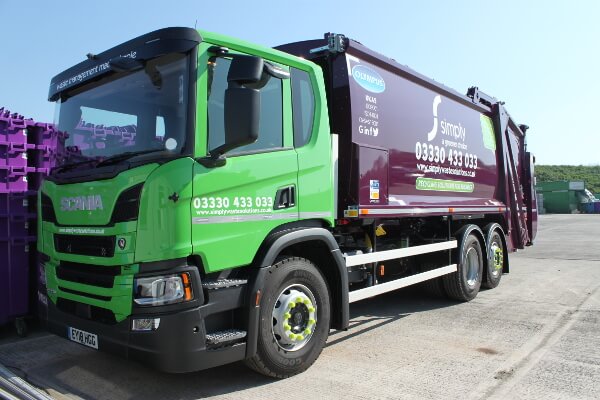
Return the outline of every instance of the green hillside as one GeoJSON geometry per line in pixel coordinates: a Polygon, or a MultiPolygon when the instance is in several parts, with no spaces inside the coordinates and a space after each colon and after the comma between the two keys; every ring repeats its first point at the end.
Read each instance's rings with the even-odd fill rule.
{"type": "Polygon", "coordinates": [[[538,182],[562,180],[583,181],[586,183],[586,188],[593,192],[593,193],[600,196],[600,165],[594,166],[578,166],[556,165],[535,165],[535,173],[538,182]]]}

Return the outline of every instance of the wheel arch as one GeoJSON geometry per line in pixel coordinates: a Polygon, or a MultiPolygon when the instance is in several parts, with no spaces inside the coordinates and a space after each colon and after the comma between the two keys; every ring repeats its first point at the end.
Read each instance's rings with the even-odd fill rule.
{"type": "Polygon", "coordinates": [[[458,246],[456,250],[457,258],[457,263],[462,263],[462,256],[463,254],[462,249],[464,245],[466,239],[470,234],[474,234],[478,240],[483,251],[485,251],[485,256],[481,258],[483,258],[484,266],[484,271],[487,266],[488,261],[487,258],[487,243],[486,236],[479,226],[474,224],[470,224],[462,227],[452,235],[458,239],[458,246]]]}
{"type": "Polygon", "coordinates": [[[331,327],[335,329],[347,329],[349,321],[348,278],[344,259],[338,245],[330,231],[324,228],[314,227],[306,227],[276,232],[268,236],[261,246],[252,264],[255,272],[251,280],[248,293],[250,309],[248,325],[248,337],[246,358],[253,356],[256,351],[259,307],[255,306],[255,297],[257,292],[263,290],[265,278],[269,269],[280,256],[296,256],[305,258],[314,263],[322,274],[330,290],[331,302],[331,327]]]}

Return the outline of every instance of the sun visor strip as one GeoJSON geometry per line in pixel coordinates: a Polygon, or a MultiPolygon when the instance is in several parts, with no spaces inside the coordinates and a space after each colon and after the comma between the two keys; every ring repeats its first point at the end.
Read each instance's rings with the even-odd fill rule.
{"type": "Polygon", "coordinates": [[[146,60],[170,53],[185,53],[202,41],[198,32],[190,28],[165,28],[139,37],[126,42],[92,57],[57,75],[52,79],[49,90],[48,101],[56,101],[61,93],[75,88],[112,72],[109,63],[111,59],[122,57],[128,57],[140,60],[146,60]]]}

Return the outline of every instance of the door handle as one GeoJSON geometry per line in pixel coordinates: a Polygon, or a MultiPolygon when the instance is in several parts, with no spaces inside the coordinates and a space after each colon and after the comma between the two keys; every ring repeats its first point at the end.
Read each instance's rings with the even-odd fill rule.
{"type": "Polygon", "coordinates": [[[295,206],[295,185],[290,185],[290,186],[279,189],[276,194],[275,199],[275,209],[281,209],[290,208],[295,206]]]}

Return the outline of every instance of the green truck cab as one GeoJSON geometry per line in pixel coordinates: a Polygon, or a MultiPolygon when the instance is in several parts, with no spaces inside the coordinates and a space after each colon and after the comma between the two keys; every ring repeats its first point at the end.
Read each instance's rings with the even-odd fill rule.
{"type": "MultiPolygon", "coordinates": [[[[178,372],[197,370],[237,360],[250,359],[257,353],[257,334],[247,328],[259,324],[259,308],[265,280],[260,270],[275,263],[275,248],[295,241],[307,247],[311,242],[328,256],[334,267],[336,258],[320,237],[333,223],[333,191],[330,135],[322,75],[317,65],[286,53],[187,28],[169,28],[143,35],[89,59],[53,78],[49,100],[57,102],[57,127],[68,134],[63,160],[43,184],[40,193],[39,251],[43,254],[48,301],[48,328],[53,332],[82,344],[142,361],[165,371],[178,372]]],[[[289,308],[281,316],[281,333],[305,338],[282,341],[275,350],[283,352],[309,340],[320,321],[330,317],[311,312],[320,293],[313,293],[306,286],[291,293],[308,302],[297,306],[295,333],[283,327],[289,308]]],[[[343,329],[347,323],[347,312],[336,318],[336,325],[343,329]]],[[[321,326],[322,342],[330,326],[321,326]]],[[[305,346],[294,354],[311,354],[305,346]]]]}

